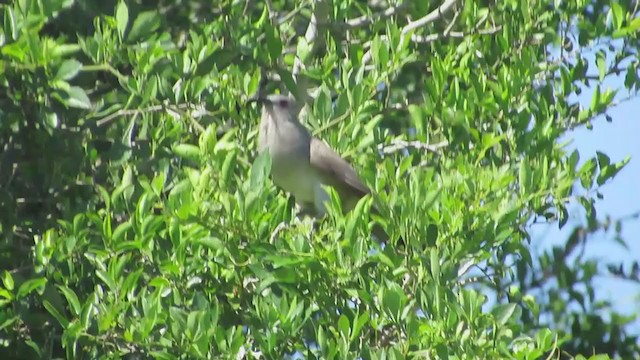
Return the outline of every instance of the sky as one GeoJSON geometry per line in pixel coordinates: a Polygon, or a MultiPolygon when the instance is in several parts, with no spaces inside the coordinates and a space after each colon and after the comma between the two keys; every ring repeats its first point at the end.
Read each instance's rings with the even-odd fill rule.
{"type": "MultiPolygon", "coordinates": [[[[570,141],[568,147],[569,151],[578,150],[580,154],[580,164],[596,155],[597,150],[609,155],[612,163],[621,161],[629,156],[631,160],[613,179],[603,185],[599,190],[604,198],[595,202],[598,219],[602,220],[609,216],[613,219],[624,218],[640,211],[640,97],[636,97],[621,103],[608,112],[613,121],[607,122],[603,115],[595,119],[591,130],[581,127],[566,134],[564,140],[570,141]]],[[[588,242],[585,252],[587,258],[599,259],[603,265],[600,269],[606,274],[604,264],[611,262],[625,264],[625,269],[629,269],[634,260],[640,262],[640,219],[632,218],[623,222],[622,238],[627,242],[628,249],[613,241],[614,231],[596,233],[588,242]]],[[[640,314],[640,284],[621,280],[608,276],[597,278],[596,287],[596,298],[610,301],[616,311],[625,314],[640,314]]],[[[570,219],[562,230],[558,229],[557,223],[535,229],[532,235],[532,243],[541,243],[540,249],[549,249],[553,246],[564,243],[575,226],[586,224],[584,212],[579,205],[574,204],[568,208],[570,219]]],[[[603,88],[620,89],[618,100],[629,95],[624,89],[624,72],[619,76],[612,76],[604,81],[603,88]]],[[[584,108],[589,106],[594,87],[585,89],[577,99],[584,108]]],[[[596,68],[593,53],[584,55],[590,62],[589,73],[593,73],[596,68]]],[[[630,328],[633,333],[640,334],[640,319],[636,319],[630,328]]]]}

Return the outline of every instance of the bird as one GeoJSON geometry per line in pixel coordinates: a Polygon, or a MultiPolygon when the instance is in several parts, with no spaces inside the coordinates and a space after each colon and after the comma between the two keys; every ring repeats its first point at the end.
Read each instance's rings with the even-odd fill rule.
{"type": "MultiPolygon", "coordinates": [[[[321,217],[326,214],[325,202],[330,199],[323,186],[333,187],[340,197],[344,213],[351,211],[362,197],[371,194],[371,190],[361,180],[353,167],[322,140],[311,135],[308,129],[298,121],[298,108],[296,100],[286,95],[272,94],[265,96],[256,96],[248,101],[261,104],[262,108],[257,147],[258,153],[270,152],[271,160],[271,176],[274,183],[294,197],[296,203],[301,209],[301,213],[321,217]]],[[[377,223],[372,230],[379,241],[386,242],[389,236],[377,223]]]]}

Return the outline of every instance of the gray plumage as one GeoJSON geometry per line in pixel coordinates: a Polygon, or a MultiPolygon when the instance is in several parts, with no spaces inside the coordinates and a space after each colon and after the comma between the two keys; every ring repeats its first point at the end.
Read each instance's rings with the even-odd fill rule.
{"type": "Polygon", "coordinates": [[[324,214],[324,203],[328,198],[321,185],[329,185],[335,188],[343,200],[345,210],[350,210],[361,197],[369,193],[369,190],[358,177],[354,169],[325,143],[319,139],[311,136],[309,132],[296,118],[297,108],[293,99],[283,95],[270,95],[261,99],[263,105],[258,142],[258,152],[269,151],[272,159],[272,177],[275,184],[292,194],[295,198],[297,203],[306,211],[311,211],[316,215],[324,214]]]}
{"type": "MultiPolygon", "coordinates": [[[[350,211],[363,196],[370,193],[369,189],[359,178],[352,166],[321,140],[312,136],[309,132],[297,119],[297,113],[298,109],[293,99],[283,95],[271,95],[254,100],[263,104],[258,141],[258,152],[269,151],[272,161],[271,175],[275,184],[293,195],[298,205],[305,211],[319,217],[325,213],[325,207],[324,203],[329,198],[321,185],[328,185],[334,188],[340,196],[344,211],[350,211]]],[[[386,234],[378,226],[373,232],[382,240],[386,240],[386,234]]]]}

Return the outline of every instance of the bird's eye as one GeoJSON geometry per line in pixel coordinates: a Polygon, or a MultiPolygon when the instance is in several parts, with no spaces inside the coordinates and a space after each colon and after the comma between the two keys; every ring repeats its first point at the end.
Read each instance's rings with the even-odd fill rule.
{"type": "Polygon", "coordinates": [[[283,99],[279,101],[279,105],[284,108],[287,108],[288,106],[289,105],[287,100],[285,99],[283,99]]]}

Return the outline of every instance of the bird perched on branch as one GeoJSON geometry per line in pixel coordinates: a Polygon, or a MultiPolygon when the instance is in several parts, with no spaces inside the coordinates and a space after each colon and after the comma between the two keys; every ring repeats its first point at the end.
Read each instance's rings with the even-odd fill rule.
{"type": "MultiPolygon", "coordinates": [[[[272,160],[271,175],[275,184],[293,195],[296,202],[303,212],[317,217],[326,214],[325,203],[329,198],[323,186],[332,186],[340,196],[345,211],[351,211],[360,199],[370,193],[370,189],[360,180],[353,167],[321,140],[315,137],[299,122],[297,117],[298,107],[294,99],[284,95],[273,94],[268,96],[251,98],[250,102],[256,102],[262,104],[262,111],[258,141],[258,151],[262,153],[268,150],[272,160]]],[[[389,238],[382,228],[376,224],[373,230],[374,235],[381,241],[386,242],[389,238]]]]}

